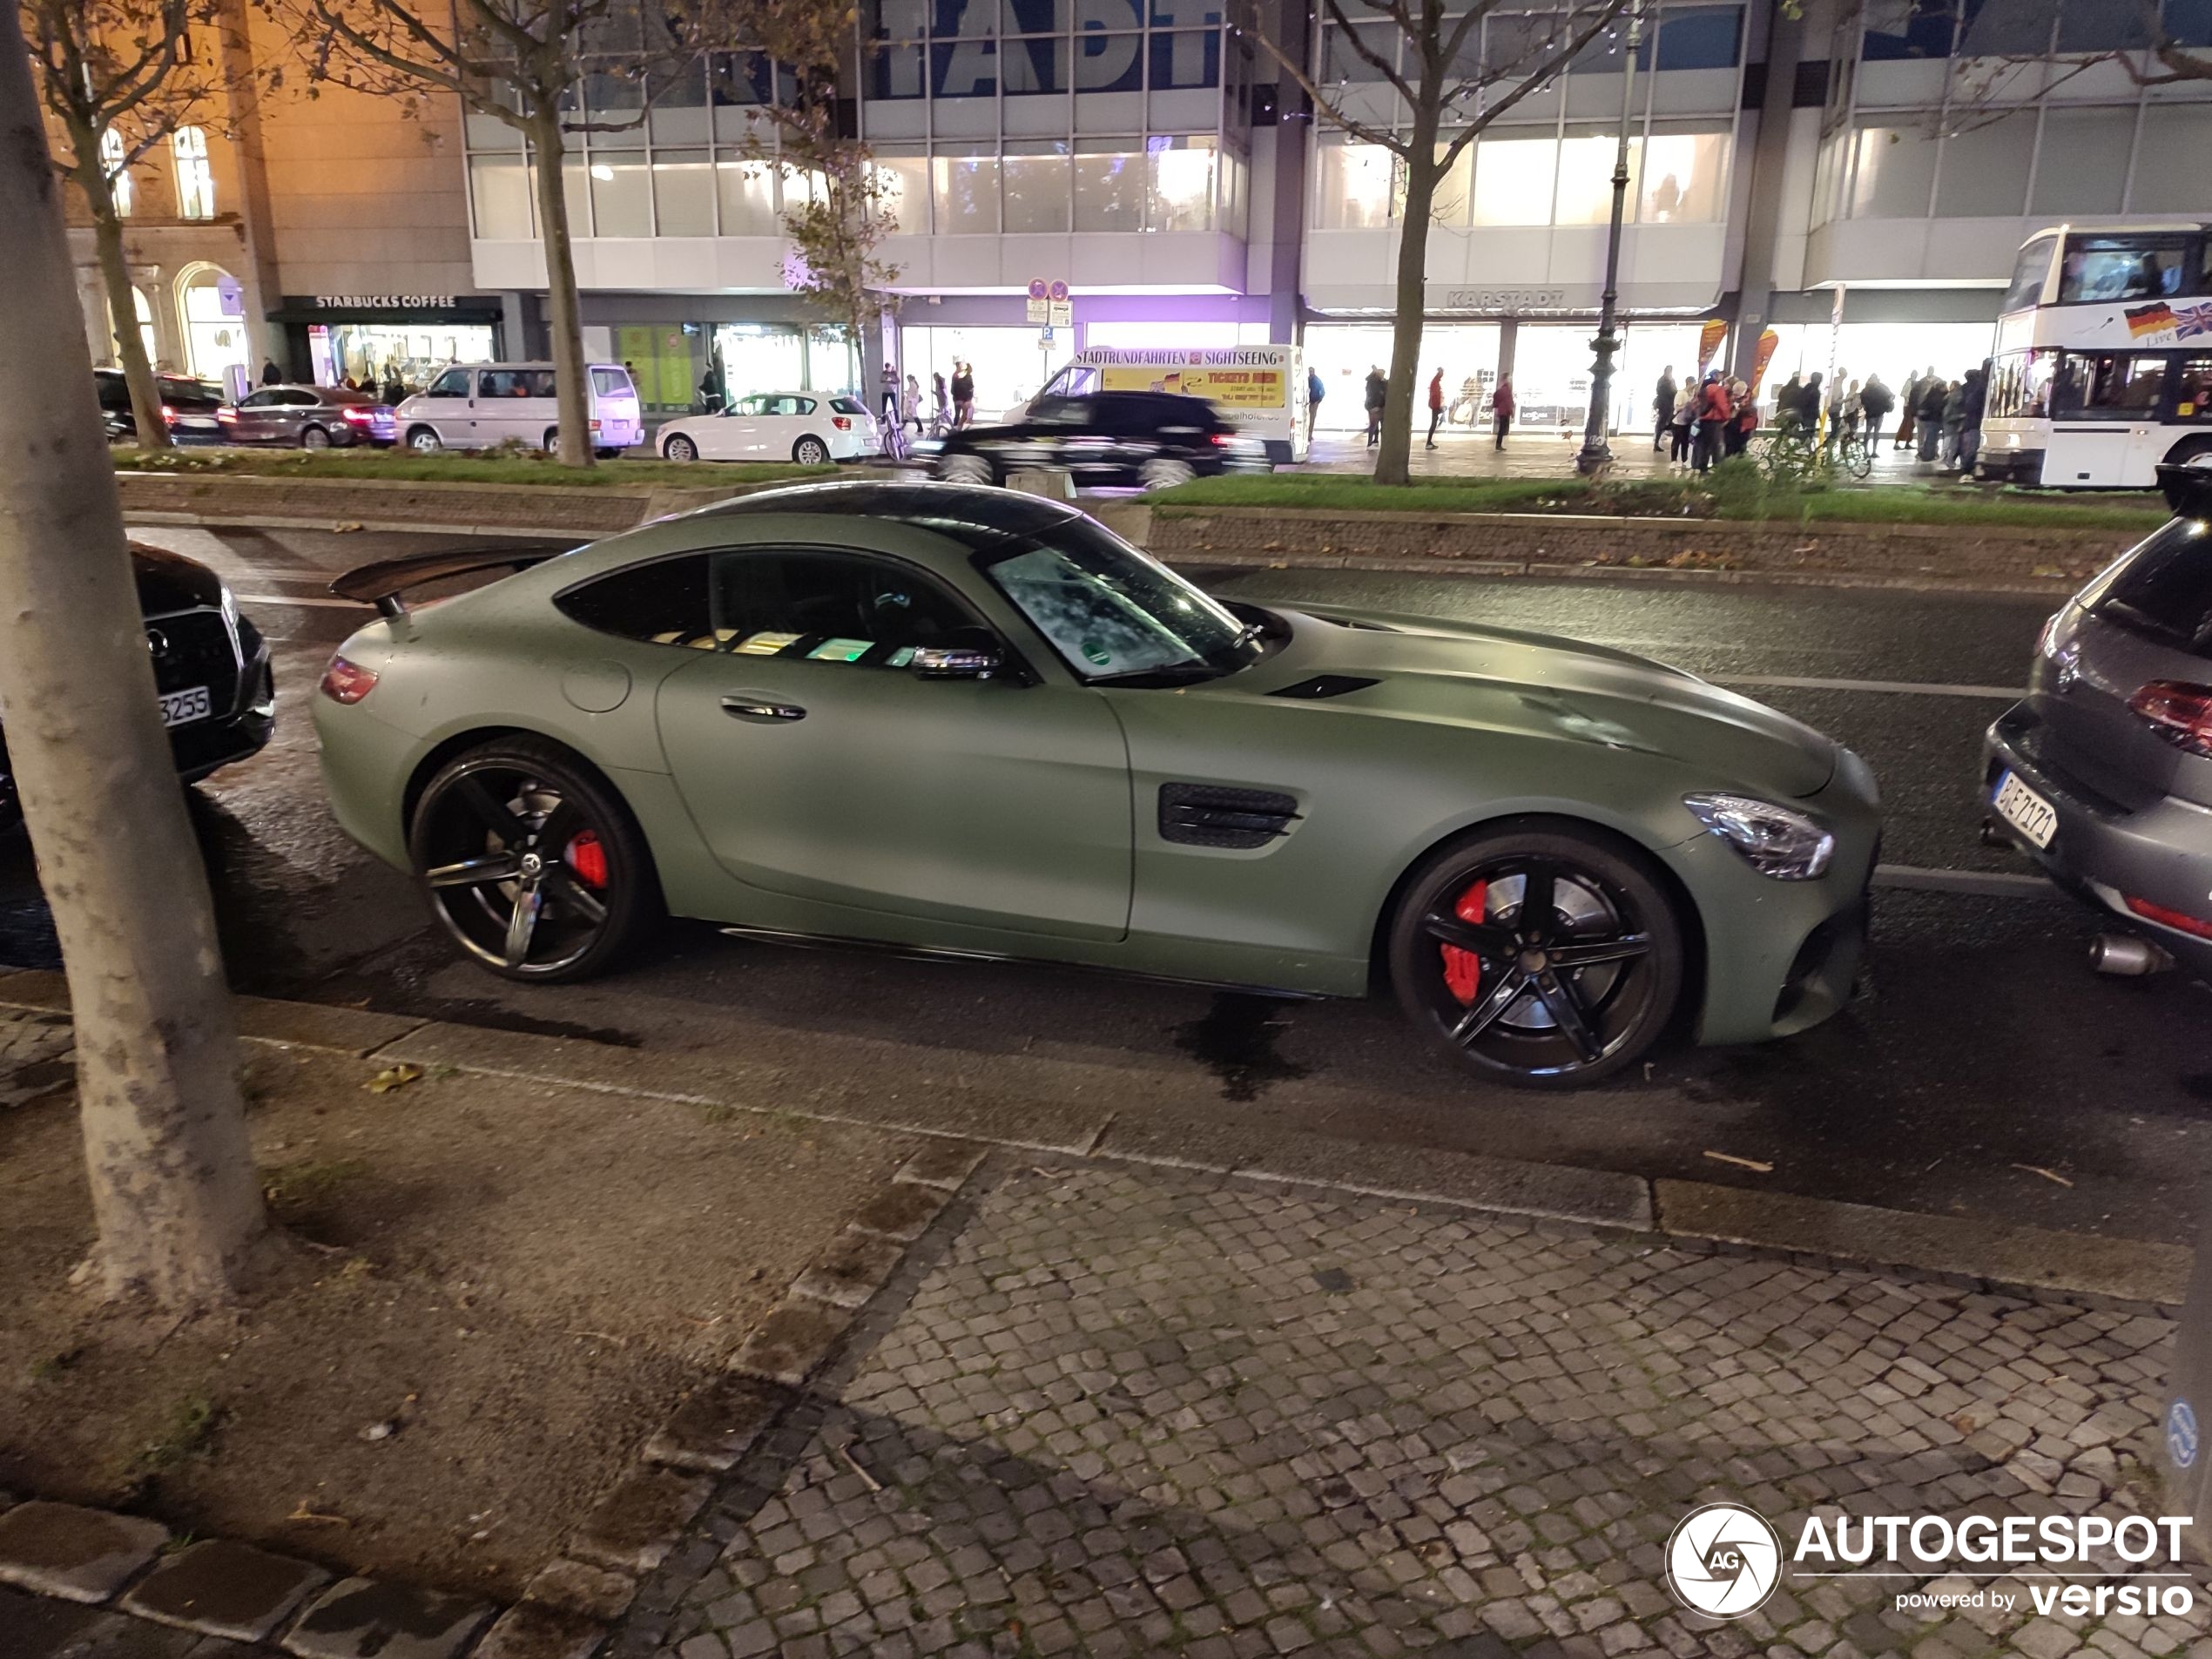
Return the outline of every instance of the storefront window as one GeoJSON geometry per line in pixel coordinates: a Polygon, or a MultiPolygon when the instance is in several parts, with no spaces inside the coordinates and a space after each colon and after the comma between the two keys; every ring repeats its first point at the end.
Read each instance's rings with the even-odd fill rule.
{"type": "Polygon", "coordinates": [[[1557,141],[1551,138],[1484,138],[1477,140],[1472,220],[1476,226],[1539,226],[1551,223],[1557,141]]]}
{"type": "Polygon", "coordinates": [[[714,235],[714,185],[712,170],[706,151],[657,151],[653,159],[652,179],[657,230],[660,236],[703,237],[714,235]]]}
{"type": "Polygon", "coordinates": [[[1036,153],[1017,153],[1017,145],[1009,142],[1001,160],[1005,232],[1009,234],[1062,233],[1069,228],[1070,168],[1065,144],[1041,145],[1036,153]]]}
{"type": "Polygon", "coordinates": [[[933,218],[936,234],[989,234],[1000,232],[998,157],[995,155],[937,156],[931,158],[933,218]]]}
{"type": "Polygon", "coordinates": [[[1316,227],[1320,229],[1354,230],[1384,227],[1391,221],[1394,193],[1396,159],[1383,145],[1336,140],[1323,142],[1318,150],[1316,227]]]}
{"type": "Polygon", "coordinates": [[[495,357],[493,329],[489,324],[435,323],[405,325],[336,323],[312,326],[308,331],[313,376],[318,384],[337,384],[348,378],[360,381],[373,380],[381,388],[395,376],[404,392],[423,391],[450,364],[481,362],[495,357]]]}
{"type": "Polygon", "coordinates": [[[219,273],[210,273],[198,280],[184,291],[182,307],[185,322],[189,373],[206,380],[219,380],[229,365],[248,363],[248,341],[238,285],[219,273]]]}
{"type": "Polygon", "coordinates": [[[1143,227],[1146,189],[1144,156],[1130,152],[1111,141],[1105,141],[1111,148],[1090,153],[1081,147],[1073,159],[1075,177],[1075,230],[1079,231],[1138,231],[1143,227]]]}
{"type": "Polygon", "coordinates": [[[1212,230],[1214,224],[1213,185],[1216,158],[1212,137],[1156,138],[1147,142],[1148,205],[1147,229],[1156,232],[1200,232],[1212,230]]]}
{"type": "Polygon", "coordinates": [[[470,157],[469,166],[475,236],[485,240],[528,240],[534,235],[529,174],[520,155],[478,155],[470,157]]]}
{"type": "Polygon", "coordinates": [[[779,235],[780,227],[774,199],[774,186],[768,165],[759,161],[721,159],[716,165],[720,234],[725,237],[764,237],[779,235]]]}

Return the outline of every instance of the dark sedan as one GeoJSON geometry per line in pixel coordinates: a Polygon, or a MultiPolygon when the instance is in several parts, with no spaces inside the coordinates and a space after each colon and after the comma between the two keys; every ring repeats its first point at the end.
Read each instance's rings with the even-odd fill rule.
{"type": "MultiPolygon", "coordinates": [[[[218,443],[225,441],[218,413],[224,402],[222,389],[212,383],[172,374],[157,374],[156,388],[161,401],[163,420],[172,442],[218,443]]],[[[131,441],[137,434],[126,380],[120,368],[95,368],[95,381],[108,437],[112,441],[131,441]]]]}
{"type": "Polygon", "coordinates": [[[2212,469],[2161,465],[2159,477],[2176,516],[2091,581],[2048,622],[2031,671],[2028,694],[1990,727],[1982,786],[1993,825],[2059,883],[2126,930],[2100,941],[2095,962],[2109,971],[2145,972],[2176,959],[2202,976],[2212,977],[2212,469]]]}
{"type": "Polygon", "coordinates": [[[948,482],[1002,485],[1012,472],[1034,469],[1066,470],[1078,486],[1160,489],[1230,471],[1267,471],[1264,444],[1241,432],[1204,399],[1175,394],[1139,391],[1103,391],[1082,396],[1039,395],[1013,424],[954,430],[945,438],[934,461],[934,475],[948,482]]]}
{"type": "Polygon", "coordinates": [[[367,444],[387,448],[397,441],[395,408],[374,395],[338,387],[281,384],[260,388],[235,404],[219,408],[218,416],[226,441],[236,443],[273,443],[314,449],[367,444]]]}
{"type": "MultiPolygon", "coordinates": [[[[188,784],[260,752],[273,732],[274,698],[269,648],[251,620],[240,614],[230,590],[210,568],[180,555],[133,543],[131,552],[148,649],[152,656],[159,710],[181,779],[188,784]]],[[[20,815],[3,732],[0,730],[0,828],[13,827],[20,815]]]]}

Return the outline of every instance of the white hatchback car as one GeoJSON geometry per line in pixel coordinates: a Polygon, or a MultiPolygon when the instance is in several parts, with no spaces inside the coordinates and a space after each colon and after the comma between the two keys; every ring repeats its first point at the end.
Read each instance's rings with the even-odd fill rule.
{"type": "Polygon", "coordinates": [[[742,395],[719,413],[678,418],[660,427],[656,444],[662,457],[675,461],[790,461],[813,465],[860,458],[879,453],[880,442],[875,419],[859,399],[846,395],[795,391],[773,391],[742,395]]]}
{"type": "MultiPolygon", "coordinates": [[[[410,450],[429,454],[443,448],[489,448],[510,441],[550,451],[556,447],[559,416],[556,374],[547,363],[504,363],[455,366],[441,372],[425,391],[404,400],[395,412],[400,441],[410,450]]],[[[601,458],[610,459],[644,437],[637,391],[624,367],[618,364],[589,365],[590,442],[601,458]]]]}

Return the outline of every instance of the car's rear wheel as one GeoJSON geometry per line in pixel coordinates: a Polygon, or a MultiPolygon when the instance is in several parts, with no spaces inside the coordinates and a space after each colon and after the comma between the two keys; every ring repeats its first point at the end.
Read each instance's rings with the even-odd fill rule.
{"type": "Polygon", "coordinates": [[[2164,458],[2164,464],[2185,465],[2201,462],[2204,457],[2212,456],[2212,437],[2200,435],[2184,439],[2174,446],[2164,458]]]}
{"type": "Polygon", "coordinates": [[[448,761],[425,786],[415,809],[409,839],[411,861],[437,918],[463,951],[492,972],[513,979],[556,983],[584,979],[606,970],[632,945],[660,910],[658,887],[649,851],[624,806],[590,769],[557,745],[519,738],[491,742],[448,761]]]}
{"type": "Polygon", "coordinates": [[[819,437],[809,435],[798,440],[793,449],[793,461],[801,465],[818,466],[828,464],[832,459],[827,445],[819,437]]]}
{"type": "Polygon", "coordinates": [[[698,460],[698,453],[695,442],[685,436],[678,435],[667,440],[663,451],[664,457],[670,461],[688,462],[698,460]]]}
{"type": "Polygon", "coordinates": [[[548,428],[543,435],[541,447],[543,452],[550,455],[557,452],[559,446],[559,435],[557,428],[548,428]]]}
{"type": "Polygon", "coordinates": [[[325,449],[331,447],[332,440],[329,432],[320,426],[309,425],[303,428],[300,435],[300,445],[304,449],[315,450],[325,449]]]}
{"type": "Polygon", "coordinates": [[[1641,1059],[1669,1026],[1685,981],[1684,934],[1658,873],[1636,849],[1608,835],[1561,822],[1529,821],[1475,834],[1433,855],[1409,883],[1391,927],[1389,967],[1398,1001],[1414,1024],[1478,1074],[1501,1082],[1528,1087],[1575,1087],[1613,1076],[1641,1059]]]}
{"type": "Polygon", "coordinates": [[[1195,469],[1189,462],[1170,457],[1157,457],[1145,462],[1139,472],[1143,486],[1146,490],[1160,490],[1192,482],[1197,476],[1195,469]]]}
{"type": "Polygon", "coordinates": [[[428,427],[419,426],[410,429],[407,437],[407,447],[416,454],[434,454],[443,448],[442,440],[435,430],[428,427]]]}
{"type": "Polygon", "coordinates": [[[957,454],[943,458],[939,464],[938,474],[942,481],[971,485],[994,485],[998,482],[995,470],[990,462],[981,456],[970,454],[957,454]]]}

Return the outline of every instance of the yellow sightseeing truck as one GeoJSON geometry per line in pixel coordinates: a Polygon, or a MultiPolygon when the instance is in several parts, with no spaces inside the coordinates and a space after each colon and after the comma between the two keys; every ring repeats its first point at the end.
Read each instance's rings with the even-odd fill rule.
{"type": "Polygon", "coordinates": [[[1157,391],[1197,396],[1213,404],[1244,433],[1264,442],[1269,462],[1276,466],[1305,460],[1308,450],[1306,428],[1307,386],[1301,347],[1285,344],[1257,344],[1220,347],[1095,347],[1078,352],[1049,380],[1037,396],[1086,396],[1100,391],[1157,391]]]}

